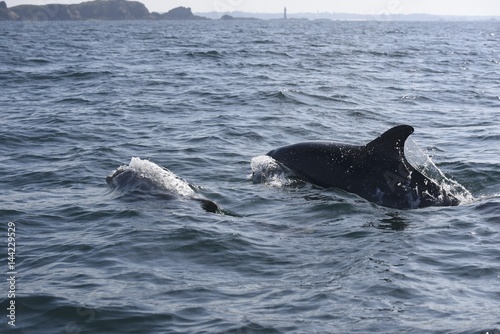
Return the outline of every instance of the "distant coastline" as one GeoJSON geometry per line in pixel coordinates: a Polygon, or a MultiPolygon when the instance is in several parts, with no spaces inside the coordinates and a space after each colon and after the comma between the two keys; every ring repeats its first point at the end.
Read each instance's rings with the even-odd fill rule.
{"type": "MultiPolygon", "coordinates": [[[[8,8],[5,1],[0,1],[0,21],[56,21],[109,20],[204,20],[219,19],[224,21],[258,19],[283,19],[283,13],[256,13],[234,12],[213,12],[193,14],[190,7],[177,7],[165,13],[150,12],[143,3],[138,1],[118,0],[96,0],[74,4],[19,5],[8,8]]],[[[487,20],[500,21],[500,17],[496,16],[444,16],[425,14],[390,14],[386,13],[374,14],[323,13],[300,13],[296,14],[288,14],[288,19],[331,20],[354,21],[482,21],[487,20]]]]}
{"type": "Polygon", "coordinates": [[[0,1],[0,21],[62,21],[103,20],[208,20],[208,18],[200,16],[194,15],[190,8],[182,7],[178,7],[162,14],[154,12],[149,12],[145,5],[138,1],[116,0],[97,0],[73,4],[21,5],[8,8],[5,1],[0,1]]]}

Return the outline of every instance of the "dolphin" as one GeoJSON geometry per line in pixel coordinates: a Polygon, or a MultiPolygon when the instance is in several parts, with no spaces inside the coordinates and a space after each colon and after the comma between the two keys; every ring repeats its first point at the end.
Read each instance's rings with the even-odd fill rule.
{"type": "MultiPolygon", "coordinates": [[[[213,201],[197,196],[186,182],[180,179],[168,170],[163,169],[164,174],[169,176],[173,189],[167,189],[156,179],[146,176],[139,171],[132,169],[127,166],[122,166],[116,170],[110,175],[106,177],[106,181],[109,186],[114,189],[126,192],[136,193],[134,194],[153,196],[165,200],[173,200],[186,198],[200,203],[201,208],[210,213],[221,213],[222,209],[213,201]],[[180,190],[174,190],[176,185],[180,190]]],[[[151,164],[148,160],[146,163],[151,164]]]]}
{"type": "Polygon", "coordinates": [[[459,200],[436,183],[415,169],[407,160],[404,153],[404,145],[407,138],[414,132],[414,128],[408,125],[400,125],[392,128],[365,145],[358,146],[329,142],[305,142],[282,147],[272,150],[266,154],[283,166],[290,170],[301,179],[323,188],[339,188],[382,206],[401,209],[420,208],[431,206],[454,206],[459,204],[459,200]]]}

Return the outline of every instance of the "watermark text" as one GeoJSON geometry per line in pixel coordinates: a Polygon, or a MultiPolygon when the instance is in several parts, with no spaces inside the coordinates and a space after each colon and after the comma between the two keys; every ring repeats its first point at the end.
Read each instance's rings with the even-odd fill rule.
{"type": "Polygon", "coordinates": [[[15,303],[16,285],[16,277],[17,273],[16,268],[16,228],[15,223],[11,222],[7,222],[7,269],[8,267],[7,273],[8,291],[7,296],[9,301],[7,309],[8,325],[15,327],[16,323],[16,307],[15,303]]]}

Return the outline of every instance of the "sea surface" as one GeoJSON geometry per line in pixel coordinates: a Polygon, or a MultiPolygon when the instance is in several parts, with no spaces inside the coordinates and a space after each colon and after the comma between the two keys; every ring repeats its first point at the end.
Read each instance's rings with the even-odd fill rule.
{"type": "Polygon", "coordinates": [[[0,268],[0,332],[10,333],[500,333],[500,22],[354,22],[278,20],[272,21],[134,22],[0,22],[0,268]],[[262,166],[263,156],[273,148],[302,141],[329,140],[362,146],[398,123],[415,127],[412,143],[420,148],[413,158],[430,159],[462,202],[459,206],[404,210],[385,208],[338,189],[325,189],[281,179],[259,182],[251,175],[262,166]],[[159,186],[152,194],[141,188],[110,188],[105,179],[119,168],[130,168],[159,186]],[[15,259],[8,268],[8,227],[15,227],[15,259]],[[222,209],[219,213],[205,212],[195,198],[211,199],[222,209]],[[15,301],[15,328],[8,308],[15,301]]]}

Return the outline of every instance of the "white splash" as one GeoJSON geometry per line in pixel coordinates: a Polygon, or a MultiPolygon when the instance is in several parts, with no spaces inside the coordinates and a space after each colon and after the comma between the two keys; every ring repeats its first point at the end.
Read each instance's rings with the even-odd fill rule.
{"type": "Polygon", "coordinates": [[[278,187],[289,185],[291,181],[287,176],[287,171],[275,160],[272,157],[265,155],[252,158],[251,163],[252,174],[251,177],[253,181],[257,183],[264,183],[271,186],[278,187]]]}
{"type": "Polygon", "coordinates": [[[134,171],[140,178],[147,178],[160,188],[170,192],[176,193],[180,196],[189,197],[193,197],[195,194],[194,190],[189,186],[189,184],[167,169],[160,166],[148,160],[143,160],[137,157],[132,157],[129,165],[121,166],[120,169],[134,171]]]}
{"type": "Polygon", "coordinates": [[[405,156],[412,166],[425,176],[432,180],[447,192],[453,195],[463,203],[471,203],[474,199],[473,195],[462,185],[458,182],[447,177],[435,164],[429,156],[421,150],[413,140],[410,138],[406,141],[405,150],[405,156]]]}

